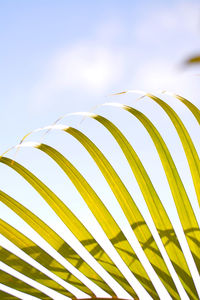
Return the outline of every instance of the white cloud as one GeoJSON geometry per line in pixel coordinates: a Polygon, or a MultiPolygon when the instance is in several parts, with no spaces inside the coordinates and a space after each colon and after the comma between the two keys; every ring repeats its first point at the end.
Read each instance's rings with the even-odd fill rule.
{"type": "Polygon", "coordinates": [[[149,10],[145,18],[141,19],[134,33],[140,39],[148,42],[157,39],[158,43],[163,41],[167,38],[171,38],[174,43],[174,36],[180,34],[189,35],[189,34],[193,35],[198,33],[200,13],[200,7],[199,3],[185,2],[179,2],[181,3],[174,2],[171,6],[167,5],[158,6],[157,10],[149,10]]]}
{"type": "Polygon", "coordinates": [[[177,78],[177,74],[173,69],[170,63],[171,62],[159,60],[153,60],[141,65],[137,74],[138,82],[141,82],[143,86],[147,89],[158,89],[158,88],[162,89],[166,89],[174,87],[176,84],[177,78]]]}
{"type": "Polygon", "coordinates": [[[114,53],[111,48],[102,47],[101,45],[93,44],[88,42],[84,42],[72,46],[65,50],[56,54],[49,63],[47,68],[44,73],[43,76],[33,90],[32,97],[34,100],[34,105],[43,105],[54,97],[61,92],[70,90],[73,91],[80,90],[84,93],[94,94],[95,93],[104,93],[108,92],[110,86],[121,78],[123,71],[123,66],[122,57],[116,53],[114,53]]]}
{"type": "Polygon", "coordinates": [[[53,63],[54,76],[54,80],[57,88],[64,88],[66,87],[71,88],[80,87],[84,89],[105,90],[109,86],[110,82],[116,79],[117,74],[116,73],[115,60],[116,58],[114,54],[110,51],[101,47],[97,47],[90,45],[86,45],[77,45],[73,47],[57,57],[55,59],[53,63]]]}
{"type": "MultiPolygon", "coordinates": [[[[195,46],[198,50],[198,17],[200,5],[194,3],[182,2],[180,3],[174,3],[170,8],[161,6],[148,12],[148,17],[132,23],[130,27],[124,26],[121,19],[118,23],[114,20],[105,21],[101,24],[96,24],[96,37],[92,40],[84,40],[56,53],[47,64],[47,67],[32,90],[31,100],[31,109],[43,109],[46,104],[50,105],[61,99],[60,95],[71,93],[73,99],[78,98],[77,93],[81,94],[83,98],[87,99],[91,98],[95,95],[104,95],[122,89],[171,89],[176,90],[176,87],[182,87],[184,92],[186,79],[183,79],[182,73],[175,69],[193,50],[195,46]],[[128,38],[127,32],[130,33],[128,41],[124,36],[128,38]]],[[[193,79],[191,76],[187,83],[188,87],[193,79]]]]}
{"type": "Polygon", "coordinates": [[[199,73],[196,70],[187,68],[180,68],[187,57],[193,54],[194,51],[200,50],[199,41],[200,31],[198,32],[199,28],[200,12],[200,4],[193,2],[174,2],[170,7],[162,5],[156,9],[149,10],[146,18],[142,17],[133,30],[133,36],[139,41],[140,49],[144,49],[142,54],[137,54],[139,59],[135,71],[131,80],[130,88],[137,89],[144,89],[148,91],[155,91],[161,89],[171,90],[173,91],[189,97],[193,97],[197,91],[198,87],[197,79],[195,74],[199,73]]]}

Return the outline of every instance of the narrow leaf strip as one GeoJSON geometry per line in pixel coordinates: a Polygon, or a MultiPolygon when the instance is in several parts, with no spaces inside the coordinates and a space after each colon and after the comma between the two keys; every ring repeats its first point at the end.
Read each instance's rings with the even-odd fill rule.
{"type": "MultiPolygon", "coordinates": [[[[48,300],[52,299],[53,300],[53,298],[51,298],[47,295],[43,293],[39,290],[33,287],[21,280],[17,278],[2,270],[0,270],[0,283],[4,284],[4,285],[12,288],[21,292],[26,293],[35,297],[37,297],[41,299],[48,300]]],[[[8,297],[7,299],[9,299],[8,297]]]]}
{"type": "MultiPolygon", "coordinates": [[[[91,140],[81,132],[74,128],[69,127],[65,131],[73,136],[84,146],[94,160],[98,166],[109,185],[119,203],[124,210],[127,218],[136,236],[140,242],[142,247],[150,262],[157,272],[159,277],[173,298],[177,298],[177,291],[174,283],[159,250],[155,241],[148,227],[138,209],[134,201],[123,183],[111,165],[103,154],[91,140]],[[136,226],[137,222],[139,224],[143,223],[143,226],[141,228],[136,226]],[[147,241],[150,241],[150,247],[146,247],[147,241]]],[[[96,219],[99,215],[99,222],[101,222],[101,217],[97,212],[96,219]]],[[[96,210],[92,213],[95,214],[96,210]]]]}
{"type": "MultiPolygon", "coordinates": [[[[91,291],[78,279],[65,268],[56,260],[26,236],[4,221],[0,219],[0,233],[4,236],[19,248],[46,268],[53,273],[70,284],[82,291],[88,294],[93,295],[91,291]]],[[[58,248],[57,250],[59,254],[63,252],[65,258],[67,253],[73,257],[73,252],[69,249],[68,245],[63,242],[62,251],[58,248]]],[[[57,239],[59,244],[59,238],[56,239],[56,234],[51,236],[55,238],[55,242],[57,239]]],[[[71,295],[71,299],[75,297],[75,295],[71,295]]],[[[73,258],[76,260],[76,257],[73,258]]],[[[7,203],[6,201],[3,203],[7,203]]],[[[50,235],[48,228],[49,235],[50,235]]]]}
{"type": "MultiPolygon", "coordinates": [[[[133,250],[113,218],[103,203],[91,187],[84,178],[74,166],[62,155],[58,151],[51,147],[43,144],[41,144],[36,147],[43,151],[56,161],[57,163],[71,180],[94,215],[109,239],[120,255],[133,273],[140,281],[146,289],[153,297],[157,297],[154,289],[145,270],[137,258],[133,250]]],[[[106,179],[110,185],[116,197],[121,199],[121,202],[126,201],[126,197],[131,197],[122,182],[109,163],[107,163],[107,168],[109,165],[109,170],[104,167],[106,159],[102,156],[97,148],[95,148],[91,141],[79,131],[68,126],[65,131],[71,134],[84,144],[84,146],[89,145],[90,154],[99,156],[98,161],[101,165],[104,175],[106,174],[106,179]]],[[[133,212],[140,215],[140,218],[136,227],[135,230],[139,232],[140,240],[144,236],[145,241],[152,238],[151,232],[148,230],[148,237],[145,237],[145,231],[147,227],[138,209],[137,211],[133,212]]],[[[151,256],[156,254],[151,249],[151,256]]],[[[170,276],[166,276],[166,281],[170,279],[170,276]]],[[[160,274],[165,277],[165,276],[161,271],[160,274]]],[[[162,264],[162,259],[158,262],[162,264]]],[[[159,266],[157,263],[157,270],[159,266]]],[[[156,250],[159,252],[158,247],[156,250]]]]}
{"type": "MultiPolygon", "coordinates": [[[[5,164],[12,168],[17,172],[35,188],[38,192],[56,213],[70,230],[78,239],[82,244],[99,263],[128,293],[134,297],[137,297],[135,292],[121,273],[106,253],[89,232],[73,213],[69,209],[50,189],[28,170],[16,162],[13,164],[11,159],[3,157],[0,159],[0,163],[1,162],[5,164]]],[[[74,259],[70,260],[72,256],[71,254],[67,260],[71,262],[77,268],[86,276],[89,278],[108,293],[114,296],[115,294],[93,269],[90,267],[79,257],[75,260],[74,259]],[[77,263],[81,261],[80,265],[77,263]]],[[[63,247],[61,247],[64,242],[62,239],[59,242],[59,248],[58,245],[56,250],[63,247]]],[[[77,257],[77,253],[73,252],[73,256],[77,257]]],[[[53,244],[54,244],[56,238],[52,238],[53,244]]],[[[40,221],[39,226],[42,227],[43,226],[40,221]]],[[[50,231],[49,227],[45,231],[50,231]]],[[[71,247],[69,251],[73,251],[71,247]]],[[[22,217],[25,218],[26,214],[22,217]]],[[[36,225],[38,221],[38,217],[36,223],[36,225]]],[[[36,232],[38,229],[36,226],[36,232]]],[[[31,217],[29,221],[31,222],[31,217]]],[[[45,238],[45,233],[43,233],[45,238]]],[[[30,225],[33,226],[34,224],[30,225]]]]}
{"type": "Polygon", "coordinates": [[[73,295],[63,287],[55,281],[25,261],[23,260],[13,253],[4,248],[4,247],[0,246],[0,260],[6,264],[7,265],[28,277],[43,285],[56,291],[57,292],[69,297],[74,297],[74,295],[73,295]]]}
{"type": "MultiPolygon", "coordinates": [[[[6,194],[0,191],[0,200],[11,209],[16,213],[26,222],[39,234],[56,250],[68,261],[87,277],[89,279],[90,279],[100,287],[104,287],[104,283],[102,279],[93,270],[70,246],[45,223],[30,211],[18,202],[6,194]]],[[[68,271],[66,271],[67,278],[71,278],[71,282],[67,281],[77,287],[77,282],[80,286],[80,281],[68,271]]],[[[94,293],[87,288],[84,287],[85,292],[93,297],[94,293]]],[[[80,287],[84,286],[82,284],[80,287]]]]}
{"type": "MultiPolygon", "coordinates": [[[[34,259],[50,271],[59,277],[80,290],[86,293],[93,295],[87,287],[65,268],[56,260],[26,236],[4,221],[0,219],[0,233],[4,236],[14,244],[28,255],[34,259]]],[[[67,244],[63,242],[62,251],[57,249],[59,253],[63,253],[66,257],[65,251],[66,253],[70,252],[70,255],[73,256],[67,244]]],[[[75,298],[75,295],[71,294],[70,298],[75,298]]],[[[55,241],[56,239],[56,233],[55,235],[55,241]]],[[[5,199],[6,201],[6,196],[5,199]]]]}
{"type": "Polygon", "coordinates": [[[199,255],[200,257],[200,250],[199,246],[200,242],[200,232],[198,224],[190,202],[174,162],[168,149],[165,143],[160,134],[156,128],[152,123],[144,114],[137,110],[129,106],[120,104],[115,104],[109,103],[106,105],[117,106],[127,111],[133,115],[141,122],[148,132],[152,139],[159,155],[162,164],[168,181],[175,204],[178,212],[179,216],[181,222],[191,251],[198,270],[200,270],[199,255]],[[189,235],[187,234],[189,231],[189,235]]]}
{"type": "Polygon", "coordinates": [[[192,113],[196,119],[200,126],[200,111],[195,105],[185,98],[179,95],[165,91],[162,93],[164,93],[171,96],[176,98],[184,104],[192,113]]]}
{"type": "MultiPolygon", "coordinates": [[[[193,296],[197,297],[196,290],[189,270],[184,256],[181,249],[180,245],[169,218],[157,193],[142,163],[137,154],[129,142],[119,129],[109,120],[99,115],[88,113],[80,113],[80,115],[84,115],[94,119],[104,126],[113,136],[123,152],[127,160],[136,179],[147,205],[158,232],[169,257],[180,279],[182,284],[187,292],[190,298],[192,297],[191,293],[194,294],[193,296]]],[[[130,214],[135,210],[135,207],[132,203],[134,201],[130,201],[128,215],[125,209],[124,212],[132,225],[134,216],[130,214]]],[[[151,248],[151,244],[145,243],[143,245],[144,252],[147,247],[151,248]]],[[[151,256],[150,259],[151,262],[151,256]]]]}
{"type": "MultiPolygon", "coordinates": [[[[80,173],[78,171],[65,157],[56,150],[48,145],[42,144],[38,144],[34,146],[49,155],[60,166],[70,179],[73,183],[87,204],[90,209],[97,219],[105,232],[107,236],[122,258],[127,265],[136,277],[154,299],[158,299],[158,296],[144,268],[140,262],[137,257],[124,235],[121,231],[119,227],[110,214],[100,199],[95,192],[80,173]]],[[[75,227],[77,228],[72,231],[81,242],[80,235],[80,227],[75,227]]],[[[63,222],[69,227],[69,221],[61,216],[63,222]]],[[[19,165],[15,163],[11,167],[18,171],[19,165]]],[[[142,222],[138,224],[138,227],[144,227],[142,222]]],[[[142,235],[143,233],[142,229],[138,228],[139,231],[142,235]]],[[[54,208],[55,212],[58,214],[57,208],[54,208]]],[[[21,169],[22,171],[21,165],[20,168],[20,174],[22,175],[21,169]]],[[[110,269],[111,268],[112,264],[109,264],[110,269]]],[[[27,146],[22,144],[21,146],[27,146]]],[[[64,211],[62,208],[62,214],[64,211]]],[[[34,145],[32,144],[26,144],[29,145],[34,145]]],[[[55,207],[55,201],[54,204],[55,207]]]]}
{"type": "Polygon", "coordinates": [[[200,162],[199,157],[191,138],[188,132],[183,123],[179,117],[173,109],[166,103],[159,98],[151,94],[145,94],[163,108],[161,109],[163,109],[167,114],[171,120],[178,134],[184,149],[186,156],[190,169],[195,189],[197,197],[200,206],[200,162]]]}
{"type": "Polygon", "coordinates": [[[0,299],[3,300],[19,300],[21,299],[4,291],[0,290],[0,299]]]}
{"type": "MultiPolygon", "coordinates": [[[[73,136],[85,147],[97,164],[101,171],[107,181],[125,213],[126,216],[129,221],[149,260],[164,284],[170,293],[172,297],[177,297],[176,288],[172,280],[168,270],[157,246],[145,222],[133,200],[118,176],[101,151],[82,133],[76,129],[60,124],[58,125],[49,127],[49,129],[60,129],[65,131],[73,136]],[[136,223],[143,224],[142,231],[136,231],[137,226],[134,226],[134,222],[136,223]],[[148,236],[141,238],[144,234],[144,225],[148,236]],[[138,221],[138,214],[140,218],[138,221]]],[[[134,159],[132,163],[132,167],[134,163],[139,164],[140,162],[139,171],[135,174],[139,173],[140,177],[136,176],[140,181],[140,186],[144,191],[143,193],[149,205],[153,200],[155,203],[153,210],[156,218],[159,232],[162,230],[162,234],[163,243],[168,245],[168,249],[171,249],[171,260],[173,257],[173,263],[176,268],[182,281],[183,285],[188,293],[188,294],[191,299],[195,287],[179,244],[176,238],[173,228],[161,203],[152,185],[150,192],[145,190],[147,175],[141,180],[140,170],[143,167],[135,152],[134,159]],[[161,214],[161,207],[164,211],[166,219],[161,216],[157,219],[155,212],[161,214]],[[176,264],[179,254],[181,255],[180,265],[184,267],[184,271],[176,264]],[[169,236],[172,241],[172,234],[176,240],[176,243],[169,243],[169,236]],[[177,253],[177,245],[178,245],[180,253],[177,253]],[[159,201],[159,202],[154,199],[156,195],[159,201]],[[165,231],[168,235],[166,237],[165,231]]],[[[94,114],[86,114],[84,115],[92,117],[109,128],[115,136],[119,136],[124,143],[125,138],[113,124],[104,118],[94,114]]],[[[96,206],[91,205],[90,209],[94,208],[92,212],[98,220],[102,227],[102,217],[100,213],[96,208],[96,206]]],[[[133,149],[132,153],[127,153],[128,159],[134,154],[133,149]]],[[[124,146],[130,151],[130,143],[128,148],[127,140],[124,146]]],[[[198,298],[196,291],[193,296],[198,298]]]]}

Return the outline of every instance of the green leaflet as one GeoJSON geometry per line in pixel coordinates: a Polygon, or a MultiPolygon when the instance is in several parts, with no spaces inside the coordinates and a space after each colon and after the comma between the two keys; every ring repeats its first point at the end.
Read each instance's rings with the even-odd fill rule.
{"type": "MultiPolygon", "coordinates": [[[[0,231],[2,235],[3,235],[23,251],[42,265],[48,269],[53,273],[74,286],[84,292],[92,295],[91,291],[80,281],[56,260],[41,248],[31,240],[20,232],[4,221],[0,219],[0,231]]],[[[52,237],[58,245],[63,243],[63,246],[56,249],[60,254],[63,253],[63,256],[66,257],[68,252],[68,256],[73,256],[73,250],[71,251],[66,243],[62,242],[60,238],[52,230],[52,237]]],[[[8,203],[6,196],[4,203],[8,203]]],[[[46,227],[50,235],[51,229],[50,230],[46,227]]],[[[75,297],[72,293],[70,297],[75,298],[75,297]]],[[[35,221],[39,221],[36,216],[35,221]]],[[[30,216],[34,219],[34,215],[30,216]]],[[[76,258],[74,255],[74,261],[76,258]]]]}
{"type": "MultiPolygon", "coordinates": [[[[190,299],[198,299],[196,289],[178,240],[172,225],[160,200],[142,163],[132,147],[124,136],[115,125],[105,118],[97,115],[88,115],[101,123],[113,136],[121,148],[128,162],[137,181],[150,212],[153,220],[169,257],[190,299]]],[[[180,299],[173,281],[152,235],[135,203],[118,175],[102,153],[91,140],[81,132],[75,129],[61,125],[59,129],[63,130],[70,134],[82,144],[96,163],[122,208],[131,226],[146,255],[157,274],[173,299],[180,299]]],[[[92,188],[79,172],[68,160],[52,147],[42,144],[33,145],[47,154],[60,166],[75,186],[100,224],[109,239],[131,271],[154,299],[159,298],[145,270],[117,224],[92,188]]],[[[119,106],[134,115],[145,127],[155,145],[164,169],[186,238],[198,270],[200,269],[199,247],[200,243],[200,230],[188,197],[166,144],[157,130],[147,117],[135,109],[126,105],[110,104],[115,106],[119,106]]],[[[16,162],[12,163],[10,159],[0,157],[0,161],[12,168],[22,176],[44,199],[82,244],[103,267],[132,297],[136,297],[135,292],[113,262],[83,225],[54,193],[35,176],[25,168],[16,162]]],[[[20,216],[62,255],[80,271],[100,287],[114,297],[116,297],[114,292],[98,274],[66,243],[54,231],[22,205],[4,193],[0,191],[0,199],[20,216]]],[[[4,235],[28,254],[45,266],[57,275],[93,297],[93,292],[54,259],[30,240],[5,222],[0,222],[0,226],[4,235]]],[[[198,199],[200,204],[200,162],[197,152],[189,135],[184,125],[174,110],[159,98],[151,94],[145,94],[154,101],[167,113],[176,129],[183,146],[189,165],[198,199]]],[[[29,268],[21,263],[16,265],[17,256],[9,253],[4,249],[0,249],[0,255],[8,260],[8,265],[28,273],[32,276],[33,267],[29,268]]],[[[172,95],[186,105],[200,125],[200,110],[187,100],[179,95],[172,95]]],[[[45,281],[52,285],[55,291],[62,287],[51,282],[35,269],[35,275],[40,281],[45,281]]],[[[2,292],[3,299],[9,299],[7,294],[2,292]]],[[[41,295],[41,299],[50,299],[50,297],[41,295]]],[[[48,130],[54,127],[46,126],[48,130]]],[[[17,281],[6,277],[10,280],[17,281]]]]}
{"type": "MultiPolygon", "coordinates": [[[[40,219],[25,207],[9,196],[4,193],[0,191],[0,200],[10,208],[22,218],[26,222],[39,234],[56,250],[68,261],[80,271],[95,283],[101,287],[109,290],[103,280],[98,275],[69,245],[58,235],[46,224],[40,219]]],[[[76,286],[78,282],[81,289],[83,288],[87,293],[93,297],[95,294],[82,284],[80,286],[80,281],[68,271],[66,269],[67,275],[67,282],[71,283],[70,281],[70,277],[73,285],[76,286]]]]}
{"type": "MultiPolygon", "coordinates": [[[[129,193],[119,177],[111,165],[103,154],[89,138],[79,131],[77,129],[69,127],[65,131],[75,137],[86,149],[94,160],[98,166],[109,185],[113,192],[116,198],[120,204],[133,230],[150,262],[157,272],[159,277],[165,286],[172,297],[177,299],[178,296],[177,291],[172,279],[158,248],[154,239],[145,221],[129,193]],[[150,247],[146,246],[149,242],[150,247]]],[[[99,222],[102,222],[101,217],[95,208],[92,212],[93,212],[97,219],[99,215],[99,222]]],[[[107,236],[109,233],[106,232],[107,236]]]]}
{"type": "MultiPolygon", "coordinates": [[[[136,298],[136,294],[132,288],[105,252],[96,241],[83,225],[68,208],[53,192],[28,170],[16,162],[13,164],[11,159],[2,157],[0,161],[12,168],[16,171],[33,186],[46,201],[62,220],[71,231],[79,240],[82,244],[103,267],[128,293],[136,298]]],[[[49,227],[26,208],[4,193],[0,191],[0,197],[2,201],[19,215],[49,243],[53,247],[73,265],[87,277],[108,293],[114,296],[115,294],[111,289],[91,267],[84,262],[68,244],[66,247],[66,243],[49,227]],[[64,251],[68,249],[68,251],[64,251]]],[[[86,292],[92,296],[91,292],[86,292]]],[[[140,280],[143,280],[142,276],[140,280]]]]}
{"type": "Polygon", "coordinates": [[[148,118],[144,114],[137,110],[129,106],[120,104],[120,107],[133,115],[141,122],[148,132],[152,139],[156,148],[163,166],[174,200],[179,216],[181,222],[191,251],[198,270],[200,270],[200,265],[199,261],[200,251],[199,247],[200,241],[200,232],[199,227],[188,197],[183,184],[177,170],[173,160],[169,151],[164,141],[158,131],[148,118]]]}
{"type": "MultiPolygon", "coordinates": [[[[146,202],[158,232],[165,247],[169,257],[182,283],[190,298],[192,297],[191,293],[196,293],[193,296],[198,298],[194,284],[184,256],[181,249],[179,242],[174,231],[173,227],[154,187],[149,177],[138,156],[131,145],[126,138],[122,133],[112,122],[105,118],[99,115],[93,114],[86,114],[86,116],[90,117],[96,120],[104,126],[112,135],[115,139],[119,145],[125,156],[135,176],[144,198],[146,202]]],[[[131,200],[128,206],[132,209],[123,210],[131,225],[133,222],[135,216],[131,213],[135,211],[135,204],[131,200]]],[[[144,243],[142,247],[143,247],[144,251],[148,247],[152,249],[151,241],[150,239],[149,243],[144,243]]],[[[151,254],[149,259],[151,262],[151,254]]]]}
{"type": "Polygon", "coordinates": [[[200,63],[200,56],[198,55],[199,56],[195,56],[188,59],[183,63],[187,65],[192,64],[196,64],[200,63]]]}
{"type": "MultiPolygon", "coordinates": [[[[87,182],[71,163],[62,155],[52,147],[42,144],[40,144],[35,147],[43,151],[54,159],[61,167],[67,174],[95,216],[101,219],[100,223],[102,227],[120,255],[133,273],[136,277],[150,294],[155,299],[159,298],[145,270],[132,249],[125,237],[116,223],[106,208],[98,197],[94,191],[87,182]]],[[[56,204],[57,199],[52,202],[52,207],[56,213],[60,216],[62,220],[66,225],[82,243],[83,241],[83,237],[80,226],[69,228],[69,222],[74,224],[71,216],[70,219],[66,219],[65,206],[62,202],[58,205],[62,205],[62,209],[60,214],[56,204]]],[[[19,173],[28,180],[27,173],[31,176],[29,171],[17,163],[11,164],[11,161],[6,158],[2,158],[0,161],[2,160],[19,173]]],[[[103,267],[109,271],[113,270],[113,263],[111,264],[104,264],[103,267]]],[[[84,238],[84,240],[90,241],[91,237],[84,227],[84,230],[87,234],[87,238],[84,238]]],[[[111,272],[112,275],[115,280],[115,277],[113,276],[114,272],[111,272]]],[[[80,222],[77,218],[76,222],[80,222]]],[[[116,280],[119,278],[116,276],[116,280]]],[[[85,245],[86,247],[89,245],[85,245]]]]}
{"type": "Polygon", "coordinates": [[[0,246],[0,260],[2,261],[9,266],[28,277],[60,293],[64,295],[73,298],[71,297],[75,297],[63,287],[52,279],[31,265],[14,254],[6,249],[4,247],[0,246]]]}
{"type": "Polygon", "coordinates": [[[20,300],[20,298],[16,297],[17,296],[12,295],[0,290],[0,299],[3,300],[18,300],[19,299],[20,300]]]}
{"type": "Polygon", "coordinates": [[[200,124],[200,110],[193,104],[188,100],[179,95],[175,94],[173,96],[179,100],[187,106],[187,107],[192,113],[196,119],[199,124],[200,124]]]}
{"type": "MultiPolygon", "coordinates": [[[[135,253],[121,230],[103,203],[88,183],[75,167],[61,154],[57,150],[47,145],[41,144],[36,147],[43,151],[56,161],[57,163],[71,180],[85,201],[95,217],[97,219],[105,233],[124,261],[135,276],[155,300],[158,296],[144,268],[138,259],[135,253]]],[[[141,236],[145,235],[144,230],[145,228],[140,228],[145,225],[142,218],[138,223],[137,229],[141,236]]],[[[125,187],[123,185],[120,180],[111,183],[114,185],[112,187],[119,185],[117,190],[121,193],[125,191],[125,187]],[[122,191],[119,189],[122,188],[122,191]]],[[[76,129],[69,128],[65,131],[70,132],[76,129]]],[[[112,180],[111,176],[108,173],[108,177],[112,180]]],[[[124,195],[128,196],[128,192],[124,195]]],[[[139,210],[134,213],[139,213],[139,210]]],[[[151,234],[149,230],[150,237],[151,239],[151,234]]],[[[125,200],[124,196],[122,200],[125,200]]],[[[166,274],[161,274],[164,276],[166,274]]]]}
{"type": "MultiPolygon", "coordinates": [[[[190,169],[195,189],[197,197],[200,206],[200,161],[197,152],[188,132],[184,125],[178,116],[172,108],[167,104],[159,98],[151,94],[145,94],[154,101],[163,108],[163,109],[167,114],[171,120],[175,127],[180,139],[183,146],[190,169]]],[[[200,122],[200,113],[196,107],[192,104],[187,102],[185,102],[190,109],[198,116],[196,120],[200,122]]]]}
{"type": "MultiPolygon", "coordinates": [[[[17,290],[39,298],[41,299],[48,300],[53,299],[39,290],[29,285],[23,281],[17,278],[2,270],[0,270],[0,283],[4,284],[4,285],[12,288],[17,290]]],[[[8,298],[6,299],[10,299],[12,298],[8,298]]]]}

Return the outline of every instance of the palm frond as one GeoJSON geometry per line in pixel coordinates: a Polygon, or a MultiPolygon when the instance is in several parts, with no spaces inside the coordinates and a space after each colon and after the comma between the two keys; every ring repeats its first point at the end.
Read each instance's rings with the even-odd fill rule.
{"type": "MultiPolygon", "coordinates": [[[[140,250],[149,262],[148,267],[144,264],[118,223],[90,184],[76,167],[64,156],[52,146],[42,143],[28,143],[24,141],[31,133],[25,136],[16,148],[29,147],[36,148],[50,157],[64,172],[71,181],[100,225],[116,253],[129,269],[135,279],[147,292],[154,299],[160,299],[160,286],[173,299],[179,299],[183,296],[188,295],[189,299],[199,299],[200,293],[200,278],[194,278],[182,247],[181,237],[177,234],[145,167],[130,142],[115,124],[103,116],[91,113],[76,113],[93,119],[99,123],[111,134],[114,142],[118,144],[127,161],[140,189],[160,239],[155,239],[153,232],[125,184],[107,158],[91,139],[78,129],[64,125],[53,125],[38,129],[32,132],[44,130],[61,130],[75,138],[86,150],[97,166],[119,204],[132,229],[133,234],[139,242],[140,250]],[[171,265],[165,260],[165,255],[167,255],[171,265]],[[176,273],[177,278],[172,274],[176,273]]],[[[21,250],[65,282],[92,298],[95,298],[95,286],[100,288],[112,297],[118,297],[116,291],[104,276],[87,261],[48,225],[24,206],[4,192],[0,190],[0,200],[21,218],[74,267],[78,270],[80,276],[74,274],[29,238],[4,221],[0,222],[1,233],[21,250]]],[[[35,189],[68,228],[85,249],[114,280],[120,286],[134,299],[138,299],[139,292],[130,279],[120,268],[115,258],[103,249],[102,245],[97,240],[61,199],[35,175],[28,169],[4,155],[0,158],[0,162],[17,172],[35,189]]],[[[147,131],[156,149],[166,176],[187,243],[196,266],[197,271],[200,272],[200,229],[188,195],[171,154],[164,140],[158,130],[145,114],[128,105],[116,103],[106,103],[105,105],[115,107],[126,111],[137,119],[147,131]]],[[[198,201],[200,204],[200,162],[198,154],[190,135],[178,114],[165,102],[161,98],[148,93],[143,95],[160,106],[167,115],[176,129],[187,159],[198,201]]],[[[0,256],[3,262],[14,269],[45,286],[70,298],[76,297],[72,290],[68,289],[21,259],[13,252],[1,247],[0,256]]],[[[2,270],[2,284],[13,287],[17,290],[46,299],[50,299],[48,295],[41,293],[2,270]]],[[[200,125],[200,112],[198,108],[186,99],[178,95],[172,95],[187,107],[200,125]]],[[[2,299],[9,299],[7,294],[2,291],[2,299]]]]}

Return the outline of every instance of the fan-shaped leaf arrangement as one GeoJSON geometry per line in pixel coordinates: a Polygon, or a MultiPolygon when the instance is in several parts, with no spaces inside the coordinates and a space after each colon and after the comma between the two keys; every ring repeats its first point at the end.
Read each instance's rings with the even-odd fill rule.
{"type": "MultiPolygon", "coordinates": [[[[36,130],[62,130],[75,138],[85,148],[100,170],[119,204],[154,271],[172,299],[182,299],[182,295],[191,299],[199,299],[200,283],[200,278],[194,278],[188,265],[188,261],[182,249],[180,238],[175,231],[161,200],[153,185],[149,176],[136,152],[125,136],[111,121],[100,115],[88,113],[82,113],[82,115],[92,118],[103,126],[113,137],[121,149],[137,182],[169,259],[172,263],[170,268],[146,221],[126,187],[113,167],[101,151],[87,136],[77,129],[57,124],[36,130]],[[177,278],[171,273],[176,272],[177,278]]],[[[54,274],[59,280],[52,278],[23,260],[3,247],[0,250],[0,257],[3,263],[40,284],[39,287],[31,286],[22,280],[11,275],[4,270],[1,271],[1,283],[16,290],[44,299],[62,299],[63,295],[73,299],[77,297],[72,291],[65,288],[62,283],[66,282],[85,294],[89,298],[94,298],[98,296],[87,282],[93,283],[112,297],[117,298],[116,292],[96,270],[87,262],[58,234],[31,211],[4,192],[0,190],[0,200],[30,226],[66,260],[85,276],[81,277],[75,275],[37,244],[3,220],[1,220],[0,225],[2,234],[25,253],[54,274]],[[45,286],[57,292],[59,296],[52,296],[39,288],[41,286],[45,286]],[[86,282],[82,278],[86,277],[90,280],[86,282]]],[[[40,143],[31,144],[24,141],[26,136],[17,147],[30,146],[43,152],[56,162],[69,178],[76,188],[119,255],[134,276],[153,299],[160,299],[159,290],[149,276],[147,268],[140,260],[119,226],[95,191],[73,164],[53,147],[40,143]]],[[[138,294],[127,276],[120,269],[110,254],[106,252],[96,239],[58,196],[28,169],[4,155],[0,158],[0,162],[13,169],[27,181],[40,195],[69,229],[82,245],[115,281],[129,294],[131,298],[138,299],[138,294]]],[[[200,233],[199,226],[184,186],[168,148],[158,130],[144,114],[130,106],[112,103],[105,104],[125,110],[134,117],[138,119],[151,137],[161,161],[186,239],[198,272],[200,271],[200,233]]],[[[147,97],[158,104],[168,116],[178,134],[187,159],[198,201],[200,202],[200,160],[192,140],[185,126],[174,110],[164,101],[152,94],[146,94],[147,97]]],[[[190,111],[200,125],[200,110],[187,100],[175,94],[176,101],[181,101],[190,111]]],[[[11,299],[18,298],[1,291],[1,299],[11,299]]]]}

